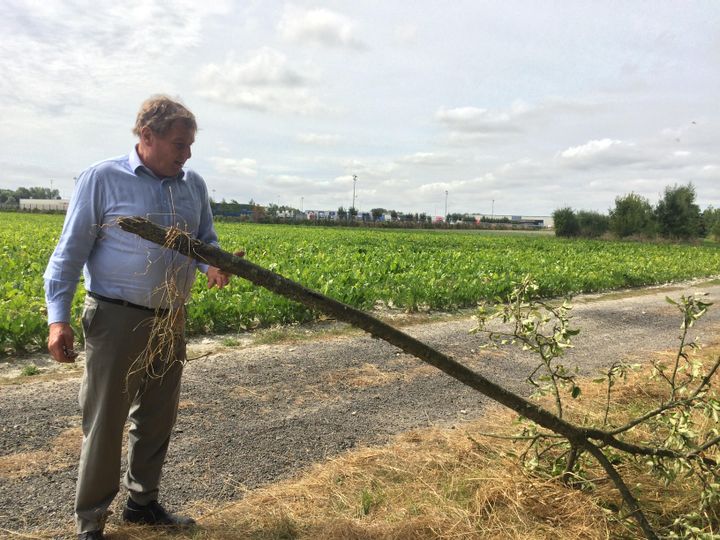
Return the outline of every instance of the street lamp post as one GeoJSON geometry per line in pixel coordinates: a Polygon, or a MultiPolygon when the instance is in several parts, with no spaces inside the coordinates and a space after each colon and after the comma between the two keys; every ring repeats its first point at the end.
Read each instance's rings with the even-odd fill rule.
{"type": "Polygon", "coordinates": [[[351,210],[349,213],[349,217],[352,217],[352,213],[355,209],[355,203],[356,189],[357,175],[353,175],[353,196],[351,210]]]}

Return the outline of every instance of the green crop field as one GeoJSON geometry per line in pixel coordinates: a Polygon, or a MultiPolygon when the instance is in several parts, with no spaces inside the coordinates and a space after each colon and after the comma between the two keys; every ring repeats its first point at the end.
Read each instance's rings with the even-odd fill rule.
{"type": "MultiPolygon", "coordinates": [[[[714,245],[681,245],[557,239],[550,236],[476,234],[459,232],[378,230],[219,223],[217,227],[221,243],[226,250],[245,249],[248,259],[343,302],[369,311],[379,303],[406,310],[448,310],[475,305],[479,301],[505,295],[525,273],[535,276],[545,297],[667,282],[717,274],[720,263],[720,250],[714,245]]],[[[61,231],[63,216],[0,213],[0,354],[43,347],[47,335],[42,274],[61,231]]],[[[236,278],[225,290],[207,290],[204,276],[199,276],[189,308],[188,329],[190,334],[228,333],[258,326],[311,320],[316,314],[297,304],[236,278]]],[[[84,290],[80,285],[73,306],[73,316],[79,320],[84,290]]]]}

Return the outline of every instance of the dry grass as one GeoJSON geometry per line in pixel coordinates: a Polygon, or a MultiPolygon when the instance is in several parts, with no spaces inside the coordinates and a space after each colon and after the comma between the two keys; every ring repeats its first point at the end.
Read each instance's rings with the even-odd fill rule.
{"type": "MultiPolygon", "coordinates": [[[[448,429],[419,430],[399,436],[386,447],[359,449],[315,466],[294,479],[249,492],[241,501],[218,507],[215,503],[199,501],[184,510],[200,516],[198,529],[174,535],[135,528],[116,528],[111,539],[186,538],[201,540],[259,539],[368,540],[442,539],[476,539],[639,538],[634,522],[623,517],[622,501],[602,470],[593,463],[587,463],[587,477],[594,482],[591,490],[572,489],[538,471],[530,472],[520,464],[517,456],[526,444],[484,435],[517,433],[516,416],[508,410],[492,409],[482,420],[448,429]]],[[[698,488],[693,479],[681,479],[668,487],[646,472],[642,464],[629,459],[616,465],[650,514],[656,527],[669,524],[676,517],[696,508],[698,488]]],[[[661,383],[650,379],[648,370],[630,374],[626,383],[617,385],[610,422],[619,424],[642,407],[654,406],[662,392],[661,383]]],[[[567,415],[588,422],[600,422],[604,413],[604,385],[586,382],[582,397],[567,406],[567,415]]],[[[364,367],[358,369],[356,384],[372,384],[383,377],[364,367]]],[[[632,432],[638,440],[651,438],[654,434],[644,428],[632,432]]],[[[720,350],[716,345],[704,353],[709,359],[720,350]]]]}
{"type": "MultiPolygon", "coordinates": [[[[436,373],[436,369],[427,365],[417,365],[416,361],[414,366],[405,368],[401,371],[395,370],[389,371],[372,364],[366,363],[359,367],[331,370],[327,372],[314,383],[305,384],[299,387],[286,383],[274,383],[262,385],[255,384],[251,387],[242,385],[234,388],[230,394],[233,398],[242,399],[252,399],[264,403],[271,402],[279,396],[292,399],[292,403],[297,406],[307,403],[314,403],[318,401],[327,402],[340,399],[347,388],[367,388],[407,382],[417,378],[431,376],[436,373]]],[[[402,360],[396,360],[397,364],[406,361],[402,360]]]]}
{"type": "MultiPolygon", "coordinates": [[[[186,510],[202,515],[200,528],[179,538],[227,540],[242,538],[269,539],[297,538],[318,539],[367,539],[508,538],[539,539],[562,538],[609,538],[611,534],[607,513],[591,495],[562,487],[558,483],[529,475],[508,452],[513,450],[511,443],[478,438],[477,431],[507,425],[513,418],[505,412],[496,412],[480,423],[468,424],[459,429],[432,429],[412,432],[399,437],[388,447],[361,449],[313,467],[299,478],[248,493],[243,500],[219,508],[211,503],[199,502],[186,510]]],[[[149,537],[146,530],[124,528],[115,532],[112,538],[178,538],[155,530],[149,537]]]]}
{"type": "Polygon", "coordinates": [[[385,371],[373,364],[365,363],[360,367],[355,367],[330,371],[322,380],[321,386],[326,387],[356,387],[361,388],[368,387],[381,386],[397,382],[409,382],[416,378],[423,376],[432,375],[436,374],[436,369],[430,366],[422,365],[415,367],[411,367],[402,371],[385,371]]]}
{"type": "Polygon", "coordinates": [[[36,375],[30,376],[19,376],[15,375],[7,377],[0,377],[0,386],[14,386],[24,384],[31,384],[43,382],[52,382],[61,381],[69,379],[75,379],[82,375],[82,369],[74,365],[68,366],[63,366],[59,369],[55,369],[47,372],[42,372],[36,375]]]}
{"type": "Polygon", "coordinates": [[[0,479],[14,480],[65,469],[73,467],[77,462],[79,456],[82,439],[82,432],[80,427],[74,427],[64,431],[53,440],[48,449],[21,452],[0,456],[0,479]]]}

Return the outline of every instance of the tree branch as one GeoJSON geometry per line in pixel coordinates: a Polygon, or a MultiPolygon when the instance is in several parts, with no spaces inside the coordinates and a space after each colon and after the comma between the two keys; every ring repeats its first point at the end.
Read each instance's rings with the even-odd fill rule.
{"type": "Polygon", "coordinates": [[[586,450],[599,462],[615,485],[630,510],[630,514],[636,519],[647,539],[656,539],[658,538],[654,531],[641,510],[639,504],[619,474],[605,455],[598,447],[588,442],[582,447],[586,450]]]}
{"type": "Polygon", "coordinates": [[[611,434],[598,430],[580,428],[560,418],[539,406],[491,381],[444,354],[397,329],[364,312],[325,296],[244,259],[193,238],[178,229],[161,227],[141,217],[128,217],[117,220],[121,229],[200,261],[244,278],[271,291],[323,312],[339,320],[360,328],[435,367],[459,381],[547,429],[565,437],[573,447],[588,450],[600,463],[618,488],[646,537],[650,539],[657,538],[636,501],[625,484],[600,449],[587,439],[593,438],[620,449],[638,454],[677,457],[675,453],[668,451],[648,449],[619,441],[611,434]]]}

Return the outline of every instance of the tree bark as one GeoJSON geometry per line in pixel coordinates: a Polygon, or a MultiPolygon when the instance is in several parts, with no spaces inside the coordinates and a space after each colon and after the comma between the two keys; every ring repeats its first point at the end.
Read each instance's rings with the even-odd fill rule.
{"type": "MultiPolygon", "coordinates": [[[[321,294],[242,258],[193,238],[179,230],[159,226],[142,217],[128,217],[117,220],[120,228],[197,260],[246,279],[275,293],[301,303],[361,329],[432,365],[445,373],[547,429],[564,436],[574,447],[586,449],[597,458],[599,449],[588,440],[589,436],[615,446],[612,442],[621,443],[601,430],[586,430],[575,426],[522,397],[515,394],[475,372],[448,356],[362,311],[321,294]]],[[[657,538],[641,510],[637,501],[624,484],[618,487],[631,511],[647,538],[657,538]]],[[[609,461],[601,463],[616,484],[617,473],[612,474],[608,469],[609,461]]]]}

